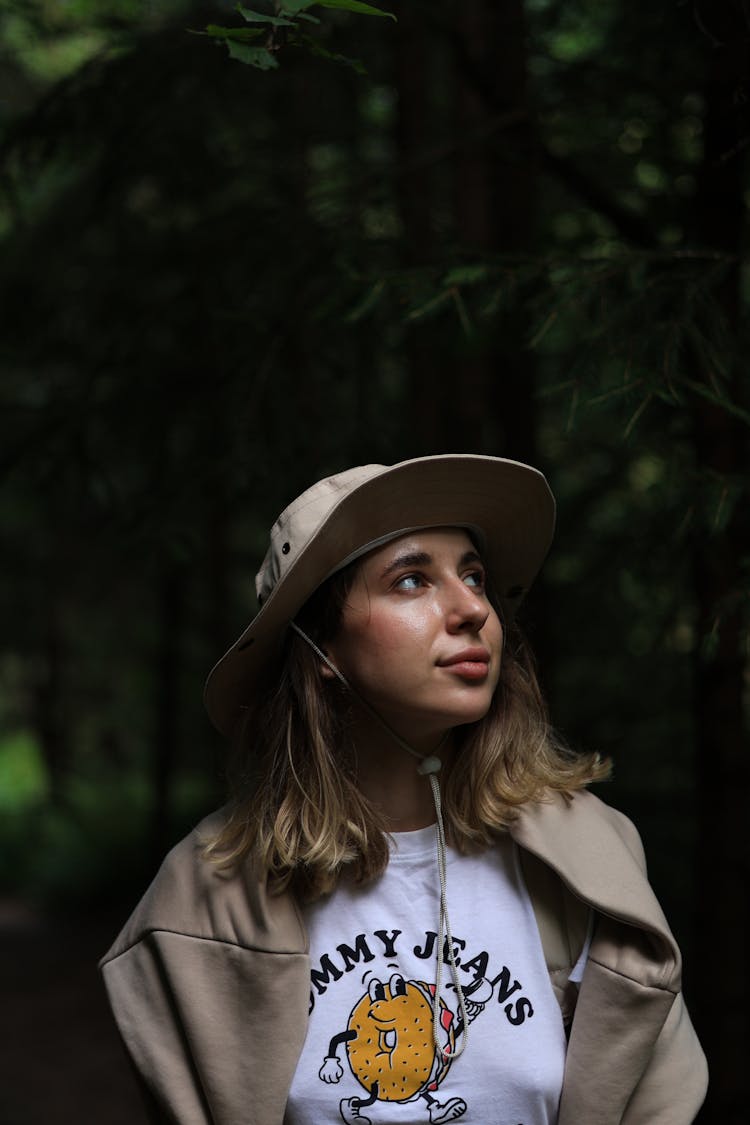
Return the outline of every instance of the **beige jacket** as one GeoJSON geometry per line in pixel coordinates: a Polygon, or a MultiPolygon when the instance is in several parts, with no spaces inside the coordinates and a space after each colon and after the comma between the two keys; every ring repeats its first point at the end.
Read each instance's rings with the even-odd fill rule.
{"type": "MultiPolygon", "coordinates": [[[[306,1033],[310,976],[307,935],[292,896],[270,896],[250,871],[224,876],[202,858],[200,846],[218,822],[214,813],[170,853],[155,880],[101,965],[120,1033],[152,1103],[154,1120],[182,1125],[282,1125],[288,1092],[306,1033]]],[[[558,1125],[690,1125],[705,1096],[707,1066],[680,994],[681,962],[679,951],[647,879],[642,846],[632,823],[585,791],[568,803],[560,798],[526,807],[512,829],[512,836],[527,854],[524,863],[545,873],[549,894],[535,902],[544,937],[546,910],[559,914],[582,902],[597,910],[597,924],[572,1023],[558,1125]]],[[[549,965],[554,985],[568,973],[576,955],[558,918],[553,920],[560,965],[549,965]]]]}

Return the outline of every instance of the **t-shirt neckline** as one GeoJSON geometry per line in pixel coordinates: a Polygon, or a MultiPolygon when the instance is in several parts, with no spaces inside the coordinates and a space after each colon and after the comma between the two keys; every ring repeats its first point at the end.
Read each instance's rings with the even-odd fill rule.
{"type": "Polygon", "coordinates": [[[424,828],[402,832],[393,832],[389,834],[390,861],[395,862],[407,860],[419,857],[432,856],[436,853],[436,827],[434,823],[424,828]]]}

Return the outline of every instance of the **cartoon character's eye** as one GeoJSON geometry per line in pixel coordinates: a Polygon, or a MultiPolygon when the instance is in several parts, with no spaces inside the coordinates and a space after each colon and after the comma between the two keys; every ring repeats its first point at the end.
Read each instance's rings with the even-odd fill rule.
{"type": "Polygon", "coordinates": [[[368,988],[368,993],[370,1000],[374,1003],[385,999],[385,991],[383,983],[374,977],[369,983],[368,988]]]}
{"type": "Polygon", "coordinates": [[[391,976],[389,984],[391,998],[395,998],[397,996],[406,996],[406,983],[400,974],[396,973],[391,976]]]}

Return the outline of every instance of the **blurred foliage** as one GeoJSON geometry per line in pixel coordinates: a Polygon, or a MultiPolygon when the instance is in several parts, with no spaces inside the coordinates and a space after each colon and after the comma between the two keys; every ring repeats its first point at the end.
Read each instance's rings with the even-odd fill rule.
{"type": "Polygon", "coordinates": [[[0,743],[0,810],[6,816],[15,810],[24,811],[36,804],[44,801],[47,797],[48,783],[44,762],[39,747],[27,732],[17,732],[0,743]]]}
{"type": "MultiPolygon", "coordinates": [[[[3,816],[0,855],[0,883],[4,895],[12,894],[64,914],[92,908],[105,909],[139,893],[149,875],[143,857],[144,833],[153,799],[146,774],[140,769],[114,769],[101,762],[86,765],[77,775],[68,779],[64,804],[51,804],[45,800],[45,779],[38,749],[27,742],[22,759],[17,738],[0,747],[0,810],[3,816]]],[[[183,773],[172,792],[173,833],[194,822],[206,805],[206,777],[183,773]]]]}

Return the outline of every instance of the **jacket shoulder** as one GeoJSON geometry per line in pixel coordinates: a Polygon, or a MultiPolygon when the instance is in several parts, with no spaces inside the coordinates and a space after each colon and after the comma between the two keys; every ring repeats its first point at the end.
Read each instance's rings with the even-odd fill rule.
{"type": "Polygon", "coordinates": [[[597,872],[605,872],[609,879],[614,874],[642,878],[646,871],[645,855],[639,833],[630,819],[586,790],[582,790],[570,796],[553,793],[543,800],[532,802],[522,808],[518,819],[511,827],[511,833],[519,844],[548,861],[567,880],[576,881],[579,876],[588,882],[597,872]]]}
{"type": "Polygon", "coordinates": [[[547,799],[524,806],[510,830],[516,842],[552,868],[573,894],[602,914],[656,936],[664,946],[676,969],[679,964],[679,953],[667,922],[647,878],[644,853],[638,832],[628,818],[586,791],[580,791],[569,798],[555,793],[547,799]]]}
{"type": "Polygon", "coordinates": [[[595,834],[600,830],[605,831],[610,830],[622,841],[637,863],[646,872],[646,860],[642,842],[638,830],[631,820],[622,812],[613,808],[590,792],[583,790],[576,794],[573,799],[582,830],[595,834]]]}
{"type": "Polygon", "coordinates": [[[168,853],[154,879],[110,950],[102,960],[103,965],[125,952],[149,934],[159,931],[226,943],[253,950],[286,953],[306,953],[306,937],[296,905],[290,894],[271,894],[266,881],[248,861],[229,870],[222,869],[205,855],[206,844],[220,828],[224,817],[223,811],[219,810],[203,820],[168,853]]]}

